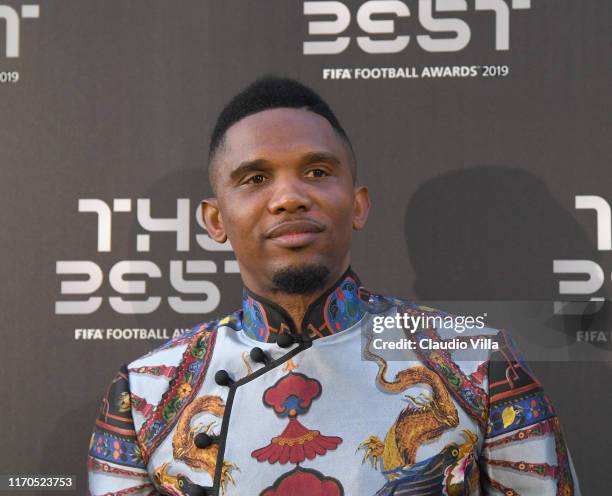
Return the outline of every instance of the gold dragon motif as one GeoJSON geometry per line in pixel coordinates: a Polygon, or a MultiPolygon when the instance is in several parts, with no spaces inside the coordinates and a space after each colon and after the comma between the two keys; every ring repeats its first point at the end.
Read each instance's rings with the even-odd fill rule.
{"type": "MultiPolygon", "coordinates": [[[[210,395],[205,395],[194,400],[186,407],[177,424],[176,431],[172,441],[174,459],[182,461],[192,468],[205,471],[214,479],[219,448],[219,443],[214,443],[205,448],[197,448],[194,442],[195,436],[202,431],[202,425],[191,426],[191,421],[195,415],[205,412],[209,413],[216,417],[223,418],[225,406],[222,399],[218,396],[210,395]]],[[[231,473],[232,469],[239,469],[236,465],[224,459],[221,474],[221,484],[222,494],[224,494],[227,482],[235,483],[231,473]]],[[[208,433],[215,422],[213,421],[204,427],[203,432],[208,433]]]]}
{"type": "MultiPolygon", "coordinates": [[[[431,390],[431,394],[421,394],[417,397],[405,394],[409,405],[401,411],[397,419],[389,429],[383,443],[377,436],[370,436],[356,448],[365,450],[363,464],[369,459],[375,469],[380,461],[385,472],[401,467],[405,467],[415,463],[417,449],[424,443],[432,441],[440,437],[445,431],[455,427],[459,424],[458,412],[446,388],[438,375],[424,366],[417,366],[399,371],[392,382],[386,379],[388,367],[386,361],[368,350],[369,344],[364,354],[375,361],[379,368],[376,378],[378,388],[385,392],[398,394],[415,385],[427,385],[431,390]]],[[[388,478],[393,478],[392,473],[388,478]]]]}

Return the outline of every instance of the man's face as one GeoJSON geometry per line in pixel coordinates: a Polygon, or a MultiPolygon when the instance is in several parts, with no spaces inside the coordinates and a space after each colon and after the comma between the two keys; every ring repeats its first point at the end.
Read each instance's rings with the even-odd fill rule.
{"type": "Polygon", "coordinates": [[[330,277],[337,277],[349,265],[352,230],[362,228],[366,221],[369,204],[366,188],[354,188],[350,165],[352,158],[348,145],[322,116],[303,109],[277,108],[247,116],[229,128],[225,135],[224,143],[217,152],[214,159],[217,199],[204,203],[204,218],[211,236],[219,242],[228,237],[236,254],[245,284],[253,289],[268,287],[275,272],[283,269],[310,266],[325,266],[330,270],[330,277]]]}

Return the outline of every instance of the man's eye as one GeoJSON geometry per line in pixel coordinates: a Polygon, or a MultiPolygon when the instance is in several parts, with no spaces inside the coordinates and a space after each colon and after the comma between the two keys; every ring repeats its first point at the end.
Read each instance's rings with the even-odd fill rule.
{"type": "Polygon", "coordinates": [[[248,178],[245,182],[247,184],[259,184],[263,183],[266,179],[264,175],[262,174],[257,174],[248,178]]]}
{"type": "Polygon", "coordinates": [[[311,177],[324,177],[330,175],[325,170],[318,168],[314,169],[312,169],[307,172],[307,175],[311,177]]]}

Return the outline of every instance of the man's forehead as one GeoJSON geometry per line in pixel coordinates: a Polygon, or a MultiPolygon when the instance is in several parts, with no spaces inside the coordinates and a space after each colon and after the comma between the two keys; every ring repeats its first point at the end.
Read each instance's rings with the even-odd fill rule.
{"type": "Polygon", "coordinates": [[[268,153],[304,153],[315,149],[340,154],[345,150],[344,141],[325,118],[313,112],[304,109],[286,108],[275,108],[256,113],[243,118],[228,129],[224,139],[222,154],[230,160],[247,155],[257,158],[256,156],[268,153]]]}

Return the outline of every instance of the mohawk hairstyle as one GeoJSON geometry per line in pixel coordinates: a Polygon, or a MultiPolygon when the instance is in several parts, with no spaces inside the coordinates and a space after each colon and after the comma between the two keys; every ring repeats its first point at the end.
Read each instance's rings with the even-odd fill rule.
{"type": "MultiPolygon", "coordinates": [[[[217,150],[222,146],[225,134],[230,127],[242,119],[250,115],[267,110],[277,108],[296,108],[308,110],[321,116],[327,120],[340,137],[346,141],[352,156],[353,152],[351,143],[345,131],[329,106],[315,91],[299,82],[289,78],[267,75],[257,80],[243,90],[228,102],[219,115],[212,133],[209,150],[209,176],[212,185],[212,161],[217,150]]],[[[355,179],[354,157],[352,157],[351,172],[355,179]]]]}

